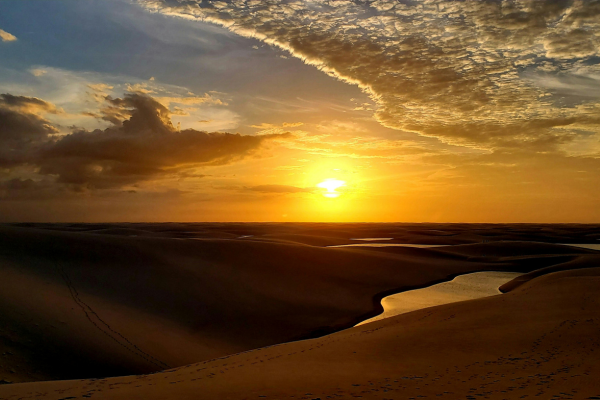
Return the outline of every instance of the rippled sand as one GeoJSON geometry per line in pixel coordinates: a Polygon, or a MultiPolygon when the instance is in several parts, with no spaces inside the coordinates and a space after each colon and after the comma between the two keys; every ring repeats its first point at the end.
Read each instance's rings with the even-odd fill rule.
{"type": "Polygon", "coordinates": [[[384,309],[383,313],[377,316],[357,324],[357,326],[412,311],[434,306],[496,295],[502,293],[497,289],[507,282],[521,275],[520,273],[504,272],[478,272],[458,276],[450,281],[441,283],[424,288],[398,293],[384,298],[381,303],[384,309]]]}

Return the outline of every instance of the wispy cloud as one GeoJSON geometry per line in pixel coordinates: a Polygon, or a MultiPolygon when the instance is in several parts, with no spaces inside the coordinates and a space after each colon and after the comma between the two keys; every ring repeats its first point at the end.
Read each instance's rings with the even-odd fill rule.
{"type": "Polygon", "coordinates": [[[0,30],[0,39],[4,42],[8,42],[17,41],[17,37],[12,34],[1,29],[0,30]]]}
{"type": "Polygon", "coordinates": [[[310,193],[315,191],[315,188],[305,188],[287,185],[271,184],[273,185],[261,185],[249,187],[246,188],[247,190],[264,193],[275,194],[306,193],[310,193]]]}
{"type": "MultiPolygon", "coordinates": [[[[99,112],[105,101],[107,96],[120,97],[126,92],[148,94],[170,109],[173,123],[197,129],[212,131],[231,131],[239,125],[240,116],[228,104],[230,96],[226,93],[217,92],[197,93],[187,87],[169,84],[157,79],[142,79],[126,75],[111,74],[88,71],[77,71],[41,65],[37,65],[23,71],[13,71],[9,74],[4,75],[0,73],[0,85],[6,92],[32,94],[56,105],[65,110],[65,113],[47,117],[65,133],[69,132],[61,127],[76,126],[92,130],[100,126],[104,128],[109,126],[110,119],[103,119],[104,115],[99,112]]],[[[128,116],[121,116],[121,120],[128,116]]]]}

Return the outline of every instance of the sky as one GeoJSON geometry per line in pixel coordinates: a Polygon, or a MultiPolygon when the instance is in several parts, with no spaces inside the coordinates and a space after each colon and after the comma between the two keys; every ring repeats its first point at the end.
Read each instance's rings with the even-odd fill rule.
{"type": "Polygon", "coordinates": [[[75,222],[234,221],[401,222],[600,222],[600,0],[492,0],[470,1],[426,0],[80,0],[0,1],[0,221],[75,222]]]}

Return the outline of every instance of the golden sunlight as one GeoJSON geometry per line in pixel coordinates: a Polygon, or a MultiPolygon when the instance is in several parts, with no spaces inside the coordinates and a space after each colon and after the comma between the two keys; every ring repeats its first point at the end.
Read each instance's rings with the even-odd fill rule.
{"type": "Polygon", "coordinates": [[[316,185],[318,187],[324,189],[323,196],[330,198],[337,198],[340,194],[337,189],[346,185],[345,181],[334,179],[326,179],[326,180],[316,185]]]}

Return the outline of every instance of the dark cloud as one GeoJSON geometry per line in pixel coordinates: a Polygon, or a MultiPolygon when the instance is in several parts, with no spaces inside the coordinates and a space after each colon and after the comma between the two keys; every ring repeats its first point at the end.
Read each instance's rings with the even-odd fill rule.
{"type": "Polygon", "coordinates": [[[302,188],[293,186],[285,185],[260,185],[246,188],[247,190],[264,193],[284,194],[293,193],[309,193],[315,190],[314,188],[302,188]]]}
{"type": "Polygon", "coordinates": [[[50,177],[36,177],[36,179],[15,177],[0,181],[0,200],[5,201],[21,201],[59,199],[63,199],[72,197],[78,193],[69,188],[62,185],[57,185],[55,181],[50,177]]]}
{"type": "Polygon", "coordinates": [[[47,135],[58,132],[47,120],[39,116],[32,114],[19,112],[0,107],[0,142],[4,144],[29,142],[33,140],[47,137],[47,135]]]}
{"type": "MultiPolygon", "coordinates": [[[[86,131],[80,130],[64,136],[51,137],[55,130],[46,120],[33,114],[0,107],[0,139],[14,144],[0,153],[0,162],[5,165],[28,164],[38,167],[41,175],[54,176],[57,181],[79,189],[83,188],[100,189],[118,187],[203,165],[218,165],[232,162],[254,153],[266,140],[289,137],[289,133],[257,136],[245,136],[227,133],[210,133],[189,129],[177,131],[171,123],[169,110],[151,97],[140,94],[129,94],[121,98],[107,99],[110,105],[124,115],[130,115],[126,120],[115,120],[115,125],[103,130],[86,131]]],[[[18,97],[9,95],[2,98],[19,103],[18,97]]]]}
{"type": "Polygon", "coordinates": [[[51,104],[36,98],[21,96],[15,96],[8,94],[0,94],[0,167],[8,167],[20,164],[25,163],[30,155],[31,150],[44,141],[47,140],[48,136],[59,132],[56,128],[51,125],[49,121],[35,113],[39,111],[56,112],[56,108],[51,104]]]}
{"type": "Polygon", "coordinates": [[[565,33],[549,35],[544,44],[547,51],[547,55],[551,57],[564,58],[568,59],[575,57],[581,58],[595,55],[597,51],[598,43],[595,33],[584,29],[578,28],[565,33]]]}
{"type": "Polygon", "coordinates": [[[45,101],[36,97],[18,96],[7,93],[0,94],[0,107],[11,109],[16,111],[32,113],[41,111],[56,114],[57,114],[63,111],[59,109],[53,104],[45,101]]]}
{"type": "Polygon", "coordinates": [[[0,184],[0,188],[7,190],[15,190],[19,191],[24,190],[28,190],[32,189],[36,187],[36,182],[30,179],[13,178],[9,180],[5,181],[0,184]]]}

